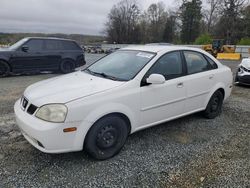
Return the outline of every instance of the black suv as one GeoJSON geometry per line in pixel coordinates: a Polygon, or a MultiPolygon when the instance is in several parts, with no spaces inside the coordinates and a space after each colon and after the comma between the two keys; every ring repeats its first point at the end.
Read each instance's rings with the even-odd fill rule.
{"type": "Polygon", "coordinates": [[[63,73],[68,73],[74,71],[75,68],[85,65],[85,58],[84,53],[81,47],[74,41],[66,39],[52,38],[43,38],[34,37],[30,38],[25,38],[19,41],[8,48],[4,49],[0,49],[0,77],[6,76],[10,73],[35,73],[43,71],[60,71],[63,73]]]}

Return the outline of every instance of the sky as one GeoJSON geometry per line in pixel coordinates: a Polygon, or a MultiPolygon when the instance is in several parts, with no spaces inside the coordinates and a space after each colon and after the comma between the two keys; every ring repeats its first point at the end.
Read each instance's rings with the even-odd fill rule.
{"type": "MultiPolygon", "coordinates": [[[[51,33],[81,34],[97,35],[101,35],[107,20],[107,16],[109,12],[113,5],[119,2],[119,0],[0,0],[0,32],[28,32],[51,33]]],[[[160,0],[137,0],[141,8],[145,10],[151,3],[156,3],[160,0]]],[[[167,9],[170,9],[174,7],[176,0],[166,0],[162,1],[166,4],[167,9]]]]}

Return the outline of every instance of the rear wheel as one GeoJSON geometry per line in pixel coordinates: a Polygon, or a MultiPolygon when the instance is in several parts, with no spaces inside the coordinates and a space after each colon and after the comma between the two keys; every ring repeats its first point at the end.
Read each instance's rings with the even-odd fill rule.
{"type": "Polygon", "coordinates": [[[129,131],[127,123],[123,119],[118,116],[112,115],[99,119],[93,126],[92,126],[86,137],[85,142],[85,149],[90,155],[96,159],[101,160],[107,159],[112,157],[120,151],[124,145],[126,141],[128,135],[128,131],[129,131]]]}
{"type": "Polygon", "coordinates": [[[219,91],[219,90],[215,92],[210,99],[210,100],[204,112],[203,113],[205,117],[209,119],[213,119],[218,116],[221,112],[222,110],[222,106],[224,98],[224,97],[221,91],[219,91]]]}
{"type": "Polygon", "coordinates": [[[6,62],[2,61],[0,61],[0,77],[4,77],[9,75],[10,71],[10,67],[9,66],[6,62]]]}
{"type": "Polygon", "coordinates": [[[68,73],[73,72],[75,69],[75,62],[69,59],[66,59],[62,61],[60,67],[60,71],[65,74],[68,73]]]}

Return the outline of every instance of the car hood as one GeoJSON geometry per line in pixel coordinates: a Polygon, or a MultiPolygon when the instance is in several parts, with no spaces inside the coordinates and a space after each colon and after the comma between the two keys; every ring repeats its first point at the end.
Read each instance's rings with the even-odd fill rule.
{"type": "Polygon", "coordinates": [[[250,69],[250,58],[247,58],[243,59],[241,64],[239,64],[245,67],[245,68],[250,69]]]}
{"type": "Polygon", "coordinates": [[[79,71],[77,72],[66,75],[53,78],[47,80],[41,81],[30,86],[25,90],[24,95],[30,102],[39,107],[45,104],[58,103],[65,103],[81,98],[85,97],[102,92],[106,91],[119,86],[126,82],[115,81],[95,76],[79,71]]]}

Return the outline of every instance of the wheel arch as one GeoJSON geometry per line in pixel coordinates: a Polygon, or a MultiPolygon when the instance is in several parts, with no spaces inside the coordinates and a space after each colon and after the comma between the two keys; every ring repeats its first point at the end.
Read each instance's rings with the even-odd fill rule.
{"type": "Polygon", "coordinates": [[[61,63],[66,60],[69,60],[75,63],[76,63],[76,60],[74,58],[66,56],[67,57],[62,57],[61,62],[61,63]]]}
{"type": "Polygon", "coordinates": [[[10,72],[12,72],[12,67],[8,60],[0,58],[0,61],[2,61],[6,63],[7,63],[10,68],[10,72]]]}
{"type": "MultiPolygon", "coordinates": [[[[81,143],[81,147],[83,150],[86,140],[87,136],[89,132],[95,123],[99,121],[100,119],[110,116],[114,115],[120,117],[124,120],[126,121],[128,128],[129,129],[128,134],[131,134],[131,128],[132,130],[131,123],[131,122],[128,116],[123,113],[119,112],[110,112],[112,113],[108,113],[100,117],[93,122],[91,123],[89,123],[88,127],[85,132],[84,135],[79,135],[79,138],[80,136],[82,140],[80,141],[81,143]]],[[[80,144],[79,142],[78,144],[80,144]]]]}
{"type": "Polygon", "coordinates": [[[223,96],[223,99],[225,99],[226,93],[224,84],[220,83],[219,83],[215,86],[214,87],[209,94],[206,100],[205,105],[205,109],[206,107],[207,106],[209,101],[214,93],[217,91],[218,91],[222,92],[223,96]]]}
{"type": "Polygon", "coordinates": [[[129,131],[128,132],[130,135],[131,131],[131,122],[127,115],[123,114],[125,113],[117,112],[114,112],[107,114],[101,117],[93,123],[93,124],[100,120],[100,119],[110,116],[115,116],[119,117],[125,121],[127,126],[128,126],[129,131]]]}
{"type": "Polygon", "coordinates": [[[214,92],[219,91],[223,94],[223,100],[225,97],[225,92],[224,88],[220,88],[218,89],[214,92]]]}
{"type": "Polygon", "coordinates": [[[89,113],[88,114],[84,119],[84,120],[80,122],[79,126],[79,130],[76,137],[75,144],[76,146],[77,144],[77,148],[82,148],[84,147],[85,139],[92,126],[100,119],[110,115],[116,115],[120,117],[125,120],[128,126],[129,130],[129,134],[133,133],[135,129],[135,126],[138,120],[132,111],[126,105],[115,103],[110,103],[112,104],[107,104],[102,106],[98,106],[89,113]]]}

